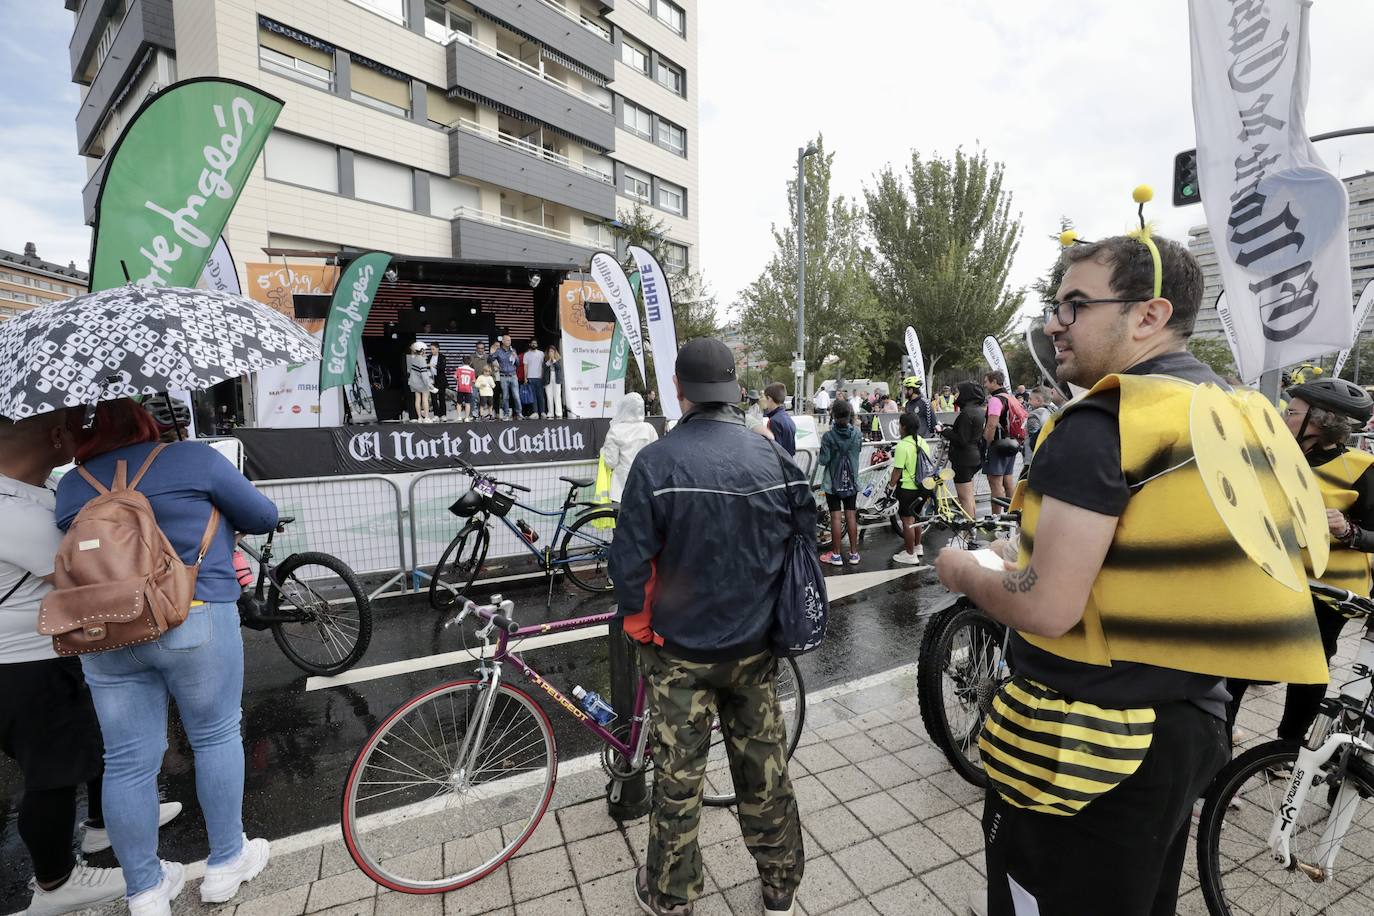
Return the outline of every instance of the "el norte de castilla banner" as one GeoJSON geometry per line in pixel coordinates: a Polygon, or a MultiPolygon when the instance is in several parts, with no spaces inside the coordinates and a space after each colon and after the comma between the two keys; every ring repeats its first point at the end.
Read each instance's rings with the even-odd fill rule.
{"type": "Polygon", "coordinates": [[[217,78],[198,78],[179,82],[150,97],[136,112],[108,157],[109,163],[96,204],[91,263],[91,291],[120,287],[127,282],[153,287],[193,287],[199,278],[283,106],[282,101],[241,82],[217,78]]]}

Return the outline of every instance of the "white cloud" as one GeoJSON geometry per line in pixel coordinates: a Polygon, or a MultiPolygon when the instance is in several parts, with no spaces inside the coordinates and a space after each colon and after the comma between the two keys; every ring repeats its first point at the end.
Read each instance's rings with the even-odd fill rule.
{"type": "MultiPolygon", "coordinates": [[[[912,150],[949,156],[957,146],[980,147],[1006,164],[1006,183],[1024,220],[1025,237],[1010,279],[1019,286],[1042,274],[1057,252],[1049,237],[1066,214],[1088,238],[1123,231],[1136,219],[1130,191],[1140,183],[1152,184],[1157,199],[1146,209],[1164,234],[1181,239],[1204,218],[1200,207],[1174,208],[1169,200],[1173,155],[1193,145],[1187,4],[1064,0],[1058,3],[1010,3],[1005,0],[859,0],[843,3],[760,0],[730,4],[705,1],[700,52],[701,107],[702,267],[726,307],[759,272],[773,250],[769,224],[787,221],[784,182],[794,174],[796,149],[819,131],[836,155],[832,190],[856,197],[884,164],[904,165],[912,150]]],[[[1365,48],[1374,14],[1366,0],[1320,0],[1312,10],[1312,74],[1307,126],[1314,133],[1366,123],[1374,101],[1374,65],[1365,48]]],[[[1374,138],[1319,144],[1328,164],[1347,175],[1374,168],[1374,138]]]]}

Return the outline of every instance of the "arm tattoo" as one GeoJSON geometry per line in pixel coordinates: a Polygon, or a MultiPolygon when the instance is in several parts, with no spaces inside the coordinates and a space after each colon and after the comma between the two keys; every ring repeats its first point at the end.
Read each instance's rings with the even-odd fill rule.
{"type": "Polygon", "coordinates": [[[1031,591],[1038,579],[1038,575],[1033,566],[1029,566],[1025,569],[1005,575],[1002,581],[1004,589],[1011,593],[1026,593],[1031,591]]]}

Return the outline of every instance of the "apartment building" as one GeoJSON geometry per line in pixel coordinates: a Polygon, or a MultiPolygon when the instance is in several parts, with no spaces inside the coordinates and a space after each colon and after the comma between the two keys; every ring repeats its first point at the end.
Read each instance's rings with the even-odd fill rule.
{"type": "MultiPolygon", "coordinates": [[[[1348,226],[1353,293],[1356,302],[1374,275],[1374,171],[1344,179],[1350,202],[1348,226]]],[[[1189,233],[1188,247],[1198,260],[1204,274],[1203,306],[1199,313],[1195,327],[1195,336],[1224,339],[1221,322],[1215,306],[1222,289],[1222,282],[1213,240],[1206,225],[1192,228],[1189,233]]],[[[1374,333],[1374,322],[1368,322],[1361,331],[1362,336],[1374,333]]]]}
{"type": "Polygon", "coordinates": [[[52,302],[63,301],[86,292],[89,284],[88,274],[78,270],[73,262],[65,266],[39,258],[34,242],[27,242],[22,253],[0,249],[0,321],[7,320],[35,307],[52,302]]]}
{"type": "Polygon", "coordinates": [[[638,203],[663,224],[672,269],[694,267],[698,240],[697,0],[66,0],[75,17],[70,52],[73,80],[81,86],[82,100],[76,119],[78,151],[89,160],[90,178],[83,195],[90,220],[103,174],[103,158],[143,99],[178,79],[214,75],[245,81],[285,100],[285,107],[225,232],[238,265],[267,260],[263,250],[305,252],[376,249],[415,259],[447,259],[574,269],[586,266],[593,251],[614,245],[609,224],[638,203]]]}

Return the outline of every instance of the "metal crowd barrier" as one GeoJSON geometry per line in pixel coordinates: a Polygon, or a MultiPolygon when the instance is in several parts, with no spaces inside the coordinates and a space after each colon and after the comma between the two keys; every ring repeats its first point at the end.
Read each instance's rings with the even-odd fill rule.
{"type": "MultiPolygon", "coordinates": [[[[274,539],[274,557],[279,561],[296,552],[316,550],[332,554],[347,563],[361,578],[384,577],[380,583],[368,591],[373,599],[399,581],[404,582],[407,573],[401,488],[395,480],[381,474],[255,481],[256,488],[276,504],[281,515],[296,519],[285,531],[274,539]]],[[[250,543],[263,540],[249,536],[250,543]]]]}

